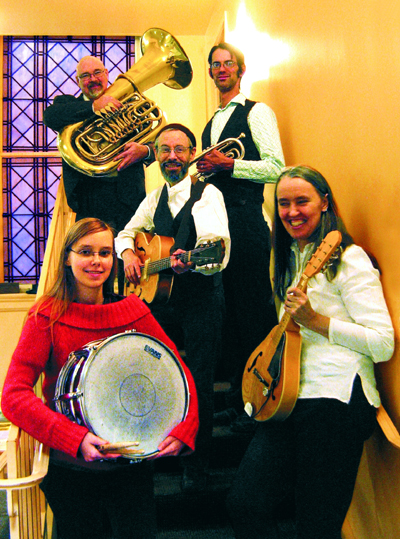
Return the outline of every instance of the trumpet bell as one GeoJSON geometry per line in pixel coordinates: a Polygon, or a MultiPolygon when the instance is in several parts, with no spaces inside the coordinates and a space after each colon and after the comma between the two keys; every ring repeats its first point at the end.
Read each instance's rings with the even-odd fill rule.
{"type": "MultiPolygon", "coordinates": [[[[240,139],[245,137],[245,133],[241,133],[237,138],[228,138],[214,145],[207,148],[201,153],[196,156],[189,164],[189,167],[196,163],[209,153],[214,150],[222,152],[225,156],[233,159],[242,160],[245,154],[245,149],[243,144],[240,139]]],[[[214,173],[206,174],[198,172],[193,176],[197,177],[200,181],[204,181],[214,175],[214,173]]]]}

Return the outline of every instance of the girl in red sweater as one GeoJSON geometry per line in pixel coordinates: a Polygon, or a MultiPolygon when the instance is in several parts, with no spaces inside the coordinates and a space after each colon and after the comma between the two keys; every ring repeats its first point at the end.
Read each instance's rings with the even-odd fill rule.
{"type": "Polygon", "coordinates": [[[134,295],[125,298],[112,294],[116,264],[113,231],[106,223],[94,218],[86,218],[75,223],[66,236],[60,257],[56,281],[30,310],[6,377],[1,402],[2,411],[7,418],[41,442],[52,448],[48,473],[41,485],[55,516],[59,539],[86,539],[90,537],[124,539],[131,537],[147,539],[156,537],[156,523],[152,466],[148,459],[134,463],[115,454],[103,454],[97,448],[108,441],[89,431],[87,427],[73,422],[64,415],[55,411],[53,400],[59,373],[71,352],[82,349],[88,343],[133,329],[162,341],[179,359],[187,379],[190,394],[188,412],[184,420],[178,424],[158,447],[156,458],[177,455],[184,451],[193,451],[198,427],[197,397],[192,376],[181,360],[175,346],[166,335],[143,302],[134,295]],[[35,396],[33,388],[44,371],[43,394],[47,404],[35,396]]]}

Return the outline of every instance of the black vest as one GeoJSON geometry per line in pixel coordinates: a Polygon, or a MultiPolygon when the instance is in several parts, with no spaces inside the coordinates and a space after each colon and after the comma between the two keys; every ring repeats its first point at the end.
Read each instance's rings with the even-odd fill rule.
{"type": "MultiPolygon", "coordinates": [[[[168,197],[167,186],[165,185],[162,191],[154,216],[153,221],[155,226],[154,233],[163,236],[172,237],[175,239],[175,243],[171,249],[171,254],[177,249],[190,250],[195,247],[197,237],[195,225],[191,210],[194,204],[201,198],[203,191],[207,184],[203,182],[198,181],[191,186],[191,196],[173,220],[168,204],[168,197]]],[[[217,273],[212,276],[206,276],[202,274],[188,271],[182,274],[174,274],[174,284],[172,290],[172,296],[201,293],[202,291],[211,290],[221,282],[221,274],[217,273]]]]}
{"type": "Polygon", "coordinates": [[[174,251],[179,248],[185,250],[189,250],[194,248],[197,239],[194,220],[191,211],[194,204],[201,198],[203,191],[207,184],[206,183],[197,181],[196,183],[191,185],[191,196],[173,220],[168,204],[168,197],[167,184],[163,187],[159,201],[153,218],[154,226],[154,233],[161,236],[173,237],[175,241],[174,245],[171,250],[174,251]]]}
{"type": "MultiPolygon", "coordinates": [[[[232,178],[230,172],[224,171],[215,174],[206,180],[215,185],[223,193],[226,206],[242,205],[249,203],[262,204],[264,199],[263,195],[264,185],[249,181],[244,179],[232,178]]],[[[219,138],[218,142],[222,141],[228,138],[237,138],[241,133],[245,133],[245,138],[240,139],[244,146],[245,150],[244,160],[257,161],[261,159],[252,137],[250,129],[248,125],[248,114],[256,102],[245,99],[245,105],[237,104],[233,113],[224,128],[219,138]]],[[[212,118],[206,126],[202,135],[202,144],[203,150],[211,146],[211,134],[212,118]]]]}

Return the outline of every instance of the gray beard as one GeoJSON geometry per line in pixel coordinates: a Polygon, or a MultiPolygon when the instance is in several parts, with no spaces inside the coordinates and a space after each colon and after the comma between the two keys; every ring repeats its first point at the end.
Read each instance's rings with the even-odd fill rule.
{"type": "Polygon", "coordinates": [[[184,179],[187,174],[189,166],[189,163],[184,163],[179,173],[175,173],[170,171],[165,170],[165,168],[166,162],[160,165],[161,172],[165,180],[171,185],[175,184],[179,182],[183,179],[184,179]]]}

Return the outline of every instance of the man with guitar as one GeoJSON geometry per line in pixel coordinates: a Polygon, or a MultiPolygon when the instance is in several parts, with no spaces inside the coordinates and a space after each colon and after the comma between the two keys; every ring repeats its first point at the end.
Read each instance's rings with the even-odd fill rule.
{"type": "Polygon", "coordinates": [[[243,377],[244,398],[248,412],[261,421],[243,459],[228,498],[228,505],[237,539],[275,539],[280,536],[275,520],[278,509],[288,497],[295,506],[295,520],[298,539],[341,539],[341,529],[351,501],[364,442],[373,432],[376,422],[376,409],[381,404],[374,374],[374,363],[390,360],[394,347],[394,332],[384,297],[379,275],[365,251],[354,243],[341,220],[329,184],[319,172],[307,166],[286,168],[278,179],[275,194],[275,210],[273,243],[275,263],[274,287],[277,298],[281,301],[281,324],[289,315],[293,326],[286,332],[279,367],[274,352],[280,348],[271,336],[276,334],[275,328],[250,358],[243,377]],[[273,399],[280,400],[281,380],[288,368],[298,380],[294,405],[281,417],[262,418],[264,409],[255,405],[258,392],[267,409],[273,399]],[[334,237],[333,246],[339,243],[339,249],[329,260],[331,249],[329,243],[334,237]],[[296,327],[301,339],[295,337],[296,347],[290,343],[296,327]],[[319,261],[330,260],[321,274],[319,261]],[[247,391],[251,384],[249,377],[255,381],[252,392],[247,391]],[[273,374],[275,385],[265,380],[273,374]]]}
{"type": "Polygon", "coordinates": [[[231,382],[231,389],[226,395],[226,409],[216,414],[215,424],[230,424],[232,430],[239,431],[252,430],[254,423],[242,412],[241,391],[241,378],[245,364],[250,354],[277,322],[275,308],[271,300],[272,295],[269,272],[270,248],[270,231],[263,215],[264,189],[265,184],[275,182],[284,164],[284,159],[277,122],[274,112],[266,104],[246,99],[240,88],[241,81],[246,71],[246,67],[243,53],[229,43],[220,43],[212,48],[208,56],[209,74],[220,93],[220,106],[206,126],[202,135],[203,150],[230,137],[237,138],[242,132],[245,136],[241,138],[245,151],[243,159],[233,158],[216,149],[206,153],[198,163],[199,173],[206,175],[212,174],[207,180],[222,191],[228,215],[232,249],[229,266],[223,274],[226,314],[223,333],[222,364],[220,375],[231,382]]]}
{"type": "MultiPolygon", "coordinates": [[[[166,184],[147,195],[132,218],[116,239],[116,248],[118,256],[123,259],[126,278],[135,286],[135,293],[146,299],[146,286],[150,284],[148,256],[154,242],[161,242],[160,253],[167,244],[169,266],[173,271],[167,284],[172,287],[166,294],[168,302],[158,306],[155,299],[150,305],[151,310],[169,336],[186,350],[185,361],[194,377],[198,393],[200,425],[195,454],[184,458],[184,472],[182,486],[184,491],[204,489],[213,427],[213,389],[215,364],[220,348],[223,308],[223,291],[221,273],[228,263],[230,250],[230,239],[227,215],[222,195],[217,188],[188,175],[189,164],[196,154],[196,140],[192,132],[182,124],[169,124],[160,131],[155,141],[154,151],[166,184]],[[215,240],[222,245],[222,255],[211,264],[197,265],[190,261],[189,251],[195,255],[198,247],[215,240]],[[148,242],[136,240],[146,231],[155,237],[148,242]],[[177,328],[183,337],[183,343],[176,333],[177,328]]],[[[159,287],[164,287],[165,283],[162,270],[160,274],[159,287]]]]}

